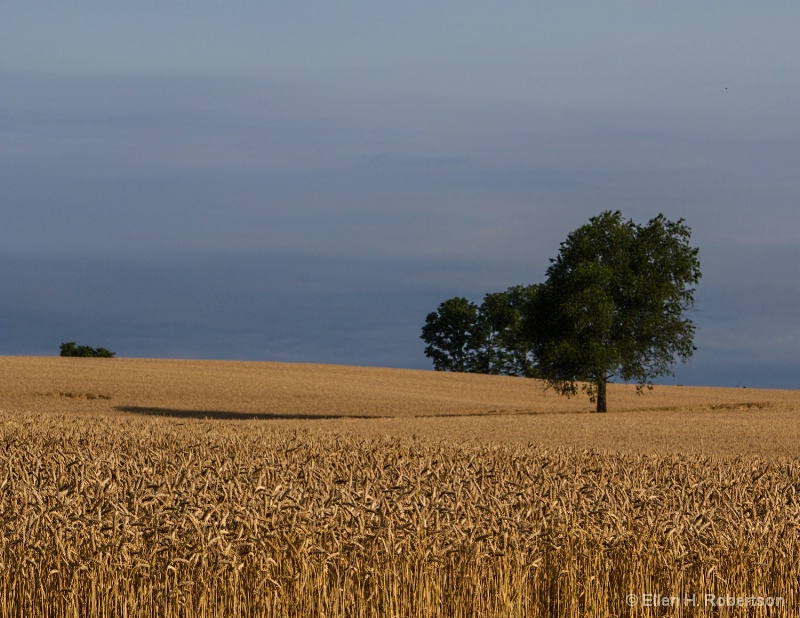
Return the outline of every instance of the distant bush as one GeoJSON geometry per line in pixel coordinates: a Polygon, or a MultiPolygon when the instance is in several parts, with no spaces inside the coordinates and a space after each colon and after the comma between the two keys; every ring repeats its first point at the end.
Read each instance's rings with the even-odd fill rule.
{"type": "Polygon", "coordinates": [[[65,357],[86,357],[109,358],[113,358],[116,354],[103,347],[95,348],[83,345],[78,347],[74,341],[72,342],[62,343],[60,346],[60,356],[65,357]]]}

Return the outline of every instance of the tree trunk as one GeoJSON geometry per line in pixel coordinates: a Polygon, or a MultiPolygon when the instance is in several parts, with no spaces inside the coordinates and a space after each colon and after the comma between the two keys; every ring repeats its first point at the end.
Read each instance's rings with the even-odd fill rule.
{"type": "Polygon", "coordinates": [[[602,371],[598,377],[597,382],[597,404],[596,413],[603,413],[607,412],[607,371],[602,371]]]}

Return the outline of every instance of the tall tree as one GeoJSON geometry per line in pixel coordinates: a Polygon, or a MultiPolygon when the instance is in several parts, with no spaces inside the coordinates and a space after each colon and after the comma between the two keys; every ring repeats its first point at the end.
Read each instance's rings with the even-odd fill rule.
{"type": "Polygon", "coordinates": [[[684,314],[694,305],[694,287],[701,277],[698,250],[690,246],[691,231],[681,219],[673,223],[660,214],[643,227],[622,219],[622,213],[606,211],[571,233],[561,245],[559,254],[547,271],[547,277],[530,304],[526,319],[526,328],[540,376],[560,393],[569,396],[576,395],[580,381],[600,412],[607,411],[607,383],[614,378],[636,382],[638,391],[651,386],[653,377],[671,374],[676,357],[684,362],[693,354],[695,326],[684,314]]]}

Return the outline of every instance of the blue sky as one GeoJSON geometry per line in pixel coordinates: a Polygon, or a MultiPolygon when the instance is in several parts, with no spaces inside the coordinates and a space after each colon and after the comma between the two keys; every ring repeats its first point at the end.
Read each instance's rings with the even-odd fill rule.
{"type": "Polygon", "coordinates": [[[445,299],[458,294],[479,302],[483,294],[541,280],[565,235],[605,209],[618,210],[641,224],[662,211],[669,219],[685,219],[701,252],[703,277],[696,296],[697,354],[687,366],[677,366],[674,383],[800,388],[800,57],[796,40],[800,4],[789,2],[360,2],[92,2],[4,0],[0,13],[0,354],[56,354],[62,340],[107,347],[124,356],[279,360],[429,368],[419,334],[425,315],[445,299]]]}

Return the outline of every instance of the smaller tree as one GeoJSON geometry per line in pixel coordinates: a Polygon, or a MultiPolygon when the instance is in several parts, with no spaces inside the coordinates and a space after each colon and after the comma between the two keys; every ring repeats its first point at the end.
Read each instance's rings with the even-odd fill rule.
{"type": "Polygon", "coordinates": [[[103,347],[97,348],[93,348],[85,345],[79,346],[73,341],[72,342],[62,343],[60,346],[60,356],[65,357],[85,357],[108,358],[113,358],[116,354],[103,347]]]}
{"type": "Polygon", "coordinates": [[[428,344],[425,349],[425,355],[432,359],[436,371],[470,372],[475,370],[476,361],[475,340],[479,333],[478,320],[478,306],[462,297],[456,297],[440,303],[438,310],[428,314],[420,337],[428,344]]]}
{"type": "Polygon", "coordinates": [[[533,358],[529,342],[525,336],[523,315],[538,290],[538,285],[517,285],[509,288],[503,292],[486,294],[478,312],[478,323],[482,345],[477,355],[477,361],[482,373],[528,377],[535,375],[533,358]]]}
{"type": "Polygon", "coordinates": [[[535,375],[535,366],[529,343],[525,336],[523,316],[538,288],[536,285],[524,286],[513,286],[504,292],[486,294],[480,307],[461,296],[442,302],[437,311],[428,314],[421,337],[427,344],[425,355],[432,359],[436,370],[530,377],[535,375]]]}

